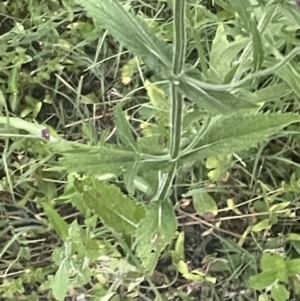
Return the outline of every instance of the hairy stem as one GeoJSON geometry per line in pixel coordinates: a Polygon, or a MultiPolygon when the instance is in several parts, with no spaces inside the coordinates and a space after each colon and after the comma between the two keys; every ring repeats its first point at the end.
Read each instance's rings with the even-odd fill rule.
{"type": "MultiPolygon", "coordinates": [[[[179,91],[178,86],[179,82],[177,83],[175,79],[171,84],[171,101],[170,124],[170,151],[171,167],[169,172],[163,176],[163,181],[161,181],[158,193],[155,199],[162,201],[167,198],[176,174],[177,164],[177,160],[179,155],[182,129],[183,96],[179,91]]],[[[186,6],[186,0],[174,0],[173,9],[174,14],[173,41],[174,45],[173,50],[172,71],[175,78],[182,72],[185,60],[186,44],[185,12],[186,6]]]]}

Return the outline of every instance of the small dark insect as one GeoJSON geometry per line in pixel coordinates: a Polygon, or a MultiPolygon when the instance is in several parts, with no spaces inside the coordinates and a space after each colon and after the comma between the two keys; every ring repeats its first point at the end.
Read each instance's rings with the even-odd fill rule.
{"type": "Polygon", "coordinates": [[[50,133],[48,129],[46,128],[41,131],[41,136],[46,139],[49,140],[50,138],[50,133]]]}

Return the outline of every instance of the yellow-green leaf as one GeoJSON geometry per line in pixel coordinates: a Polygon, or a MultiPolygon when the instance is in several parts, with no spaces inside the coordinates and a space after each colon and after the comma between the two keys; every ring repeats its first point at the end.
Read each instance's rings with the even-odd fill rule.
{"type": "Polygon", "coordinates": [[[211,213],[215,215],[217,215],[218,211],[218,209],[217,205],[215,201],[207,192],[200,190],[193,190],[195,191],[191,191],[193,198],[193,204],[195,209],[200,216],[202,216],[206,213],[211,213]]]}

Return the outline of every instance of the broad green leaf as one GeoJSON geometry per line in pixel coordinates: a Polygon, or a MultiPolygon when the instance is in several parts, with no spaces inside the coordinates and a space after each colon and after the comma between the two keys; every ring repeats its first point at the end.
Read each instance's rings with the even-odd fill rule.
{"type": "Polygon", "coordinates": [[[289,241],[296,241],[300,242],[300,235],[295,233],[288,233],[286,237],[286,240],[289,241]]]}
{"type": "Polygon", "coordinates": [[[117,146],[111,147],[107,146],[103,146],[99,147],[90,146],[88,147],[81,147],[64,153],[62,158],[60,159],[60,163],[70,172],[82,172],[88,175],[102,175],[113,174],[117,175],[122,174],[124,170],[131,167],[134,163],[136,159],[136,156],[134,152],[118,149],[117,146]]]}
{"type": "Polygon", "coordinates": [[[278,254],[276,254],[264,253],[261,259],[261,267],[264,272],[267,271],[279,272],[280,274],[280,271],[285,270],[286,266],[285,259],[278,254]]]}
{"type": "Polygon", "coordinates": [[[279,284],[277,283],[272,287],[271,291],[271,295],[274,301],[285,301],[289,300],[290,294],[288,290],[286,289],[285,285],[279,284]]]}
{"type": "Polygon", "coordinates": [[[217,205],[215,201],[207,192],[199,190],[195,190],[190,192],[192,194],[193,198],[193,204],[195,208],[195,209],[200,216],[202,216],[206,213],[211,213],[215,215],[217,215],[218,211],[218,209],[217,205]]]}
{"type": "Polygon", "coordinates": [[[133,150],[135,150],[136,141],[133,135],[132,129],[122,110],[122,106],[119,104],[115,106],[114,113],[115,118],[116,122],[117,132],[119,138],[124,145],[128,146],[133,150]]]}
{"type": "Polygon", "coordinates": [[[196,160],[203,159],[212,156],[216,156],[220,154],[230,154],[239,151],[248,149],[255,146],[288,125],[292,123],[300,121],[300,116],[296,114],[266,113],[267,114],[238,114],[236,113],[231,116],[225,116],[221,117],[209,127],[199,145],[193,150],[184,155],[180,159],[180,163],[182,164],[196,160]]]}
{"type": "Polygon", "coordinates": [[[150,203],[146,209],[146,216],[142,219],[136,232],[136,251],[139,258],[141,259],[143,267],[150,272],[152,272],[156,266],[158,260],[161,253],[165,248],[172,240],[174,238],[178,223],[172,206],[169,202],[165,200],[164,202],[154,202],[150,203]]]}
{"type": "Polygon", "coordinates": [[[65,261],[63,262],[62,262],[54,277],[52,287],[52,292],[54,297],[59,301],[64,301],[66,297],[68,291],[69,283],[69,275],[67,263],[65,261]]]}
{"type": "Polygon", "coordinates": [[[48,202],[44,202],[44,200],[41,204],[43,208],[46,215],[54,229],[58,234],[62,240],[66,241],[68,237],[68,231],[69,227],[67,223],[65,221],[56,211],[48,202]]]}
{"type": "Polygon", "coordinates": [[[273,271],[266,271],[268,272],[263,272],[249,278],[249,284],[251,288],[258,290],[262,290],[272,285],[278,280],[277,275],[277,273],[273,271]]]}
{"type": "Polygon", "coordinates": [[[119,0],[108,0],[104,1],[92,0],[76,0],[77,3],[82,5],[87,11],[89,16],[93,19],[95,23],[101,24],[115,39],[129,50],[133,54],[140,58],[151,68],[159,72],[166,72],[170,74],[172,58],[172,46],[157,38],[144,21],[134,16],[127,10],[122,5],[119,0]]]}
{"type": "Polygon", "coordinates": [[[105,225],[118,231],[128,235],[134,235],[140,221],[144,216],[145,210],[141,203],[123,194],[117,186],[108,184],[94,179],[90,184],[92,188],[83,192],[83,198],[86,205],[89,209],[94,211],[96,215],[100,218],[105,225]]]}
{"type": "Polygon", "coordinates": [[[292,260],[288,260],[287,263],[286,262],[288,276],[294,276],[298,274],[300,274],[300,259],[290,259],[292,260]]]}

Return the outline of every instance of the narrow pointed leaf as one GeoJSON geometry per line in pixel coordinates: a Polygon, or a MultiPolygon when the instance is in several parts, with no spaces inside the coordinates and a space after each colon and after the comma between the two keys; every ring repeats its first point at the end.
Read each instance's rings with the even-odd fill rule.
{"type": "Polygon", "coordinates": [[[181,92],[185,96],[200,107],[205,109],[213,113],[225,114],[234,112],[234,111],[242,109],[249,109],[258,107],[244,99],[238,98],[233,94],[228,91],[218,91],[218,85],[207,84],[199,79],[201,76],[200,70],[192,69],[185,72],[178,77],[178,87],[181,92]]]}
{"type": "Polygon", "coordinates": [[[124,145],[128,146],[132,149],[135,150],[136,141],[135,140],[131,127],[122,110],[122,106],[118,104],[115,108],[114,113],[115,113],[115,117],[117,129],[117,133],[120,139],[124,145]]]}
{"type": "Polygon", "coordinates": [[[43,208],[45,213],[54,229],[58,234],[62,240],[66,241],[68,237],[68,230],[69,226],[68,225],[65,221],[56,211],[49,203],[43,202],[41,204],[43,208]]]}
{"type": "Polygon", "coordinates": [[[180,160],[182,164],[196,160],[203,159],[212,156],[216,156],[220,154],[231,154],[231,153],[247,149],[255,146],[288,125],[300,121],[300,116],[296,114],[282,114],[278,113],[266,114],[247,114],[245,115],[237,113],[231,116],[226,116],[222,117],[212,125],[206,133],[201,142],[194,150],[183,156],[180,160]]]}
{"type": "Polygon", "coordinates": [[[228,48],[230,44],[227,38],[227,35],[222,22],[218,27],[214,38],[212,42],[210,54],[210,61],[209,59],[210,65],[210,78],[213,79],[215,78],[214,82],[217,82],[222,83],[227,73],[231,66],[231,60],[225,60],[223,56],[224,50],[228,48]]]}
{"type": "Polygon", "coordinates": [[[144,21],[134,16],[123,6],[119,0],[107,0],[103,1],[93,0],[76,0],[77,3],[82,5],[87,11],[89,16],[97,23],[107,29],[109,33],[132,53],[140,58],[151,68],[157,71],[162,71],[171,70],[172,47],[163,41],[157,38],[144,21]]]}
{"type": "Polygon", "coordinates": [[[52,289],[53,296],[59,301],[63,301],[67,295],[68,290],[69,286],[69,277],[68,268],[65,262],[63,262],[60,266],[55,275],[53,280],[52,289]]]}
{"type": "Polygon", "coordinates": [[[258,71],[262,65],[264,60],[265,52],[264,54],[264,49],[262,43],[261,34],[258,29],[257,26],[256,22],[254,20],[250,20],[249,23],[251,31],[252,37],[253,60],[253,71],[258,71]]]}
{"type": "Polygon", "coordinates": [[[77,149],[64,153],[62,158],[60,159],[60,163],[70,172],[81,172],[89,175],[122,174],[125,169],[130,168],[134,163],[136,159],[136,155],[133,152],[119,149],[117,149],[117,146],[111,147],[94,147],[90,146],[82,149],[77,149]]]}

